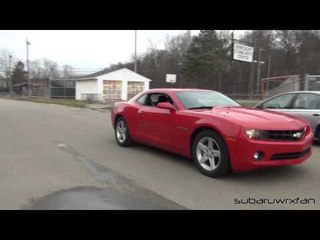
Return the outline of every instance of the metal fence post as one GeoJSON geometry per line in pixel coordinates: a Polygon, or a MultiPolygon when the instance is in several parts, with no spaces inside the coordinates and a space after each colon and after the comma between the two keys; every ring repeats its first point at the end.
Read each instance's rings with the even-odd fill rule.
{"type": "Polygon", "coordinates": [[[304,90],[307,91],[308,89],[308,88],[309,74],[305,74],[304,79],[305,83],[304,86],[304,90]]]}

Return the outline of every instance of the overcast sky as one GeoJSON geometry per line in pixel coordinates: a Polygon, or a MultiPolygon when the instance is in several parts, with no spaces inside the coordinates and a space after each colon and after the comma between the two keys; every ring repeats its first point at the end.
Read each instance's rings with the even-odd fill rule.
{"type": "MultiPolygon", "coordinates": [[[[26,38],[30,42],[29,51],[29,59],[32,60],[47,58],[57,62],[59,66],[68,64],[78,69],[85,70],[96,70],[104,68],[114,63],[129,61],[134,54],[134,30],[9,30],[0,30],[0,49],[7,49],[13,52],[15,57],[25,61],[26,57],[26,38]]],[[[166,36],[173,36],[187,31],[185,30],[137,30],[137,50],[138,54],[142,54],[146,52],[151,43],[160,49],[163,48],[166,36]]],[[[191,34],[198,34],[199,30],[192,30],[191,34]]]]}

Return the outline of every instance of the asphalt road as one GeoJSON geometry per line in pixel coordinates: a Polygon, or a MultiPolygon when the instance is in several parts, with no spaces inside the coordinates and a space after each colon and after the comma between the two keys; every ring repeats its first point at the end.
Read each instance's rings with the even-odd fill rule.
{"type": "Polygon", "coordinates": [[[116,143],[110,120],[110,113],[55,105],[0,99],[0,209],[320,209],[320,147],[314,144],[312,158],[300,165],[269,169],[243,174],[233,174],[223,179],[213,179],[202,175],[188,159],[152,148],[139,145],[129,148],[121,148],[116,143]],[[280,202],[272,204],[275,200],[280,202]]]}

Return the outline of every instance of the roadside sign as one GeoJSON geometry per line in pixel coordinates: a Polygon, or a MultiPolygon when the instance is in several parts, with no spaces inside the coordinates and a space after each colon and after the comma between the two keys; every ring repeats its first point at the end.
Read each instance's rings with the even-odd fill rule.
{"type": "Polygon", "coordinates": [[[238,43],[234,43],[233,55],[233,59],[236,60],[248,62],[252,62],[253,60],[253,55],[254,49],[253,47],[238,43]]]}

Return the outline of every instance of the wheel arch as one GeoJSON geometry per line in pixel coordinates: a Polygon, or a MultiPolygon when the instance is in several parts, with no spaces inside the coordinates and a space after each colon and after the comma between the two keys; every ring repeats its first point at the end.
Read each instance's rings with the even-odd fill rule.
{"type": "Polygon", "coordinates": [[[205,130],[210,130],[215,132],[220,135],[224,142],[225,142],[225,143],[227,147],[227,144],[224,138],[224,135],[220,132],[222,131],[216,130],[218,129],[212,126],[204,125],[205,126],[200,126],[193,130],[193,131],[190,138],[189,143],[189,149],[191,157],[192,155],[192,149],[193,143],[197,135],[201,132],[205,130]]]}
{"type": "Polygon", "coordinates": [[[121,114],[119,113],[115,116],[113,124],[114,128],[115,126],[117,121],[120,117],[124,118],[125,117],[121,114]]]}

